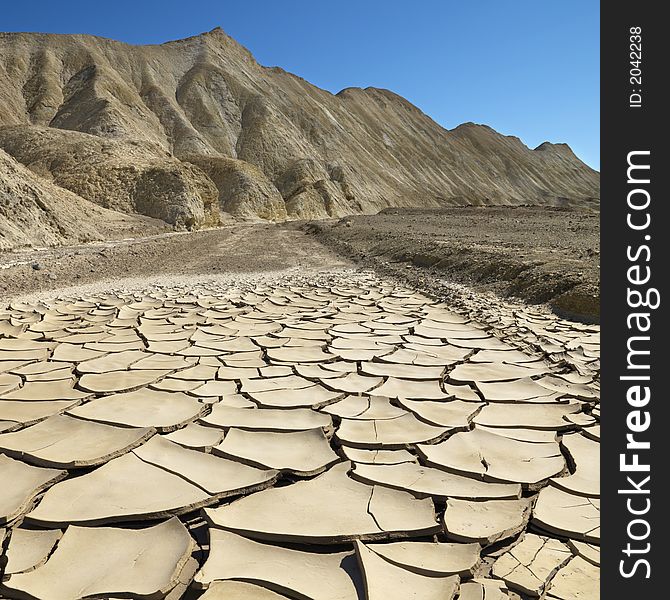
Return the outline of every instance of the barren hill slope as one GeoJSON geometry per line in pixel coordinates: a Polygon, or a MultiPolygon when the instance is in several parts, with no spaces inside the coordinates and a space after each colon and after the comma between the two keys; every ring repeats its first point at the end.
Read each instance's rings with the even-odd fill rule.
{"type": "Polygon", "coordinates": [[[126,214],[98,206],[36,175],[0,149],[0,251],[26,246],[51,246],[65,243],[72,244],[110,238],[120,238],[157,233],[165,229],[165,225],[162,221],[132,214],[126,214]]]}
{"type": "Polygon", "coordinates": [[[595,205],[599,197],[599,175],[576,157],[567,146],[546,143],[532,151],[514,137],[504,136],[487,127],[469,123],[447,131],[410,103],[388,90],[349,88],[334,95],[280,69],[260,66],[249,52],[217,28],[199,36],[152,46],[134,46],[86,35],[0,34],[0,147],[39,176],[103,207],[160,218],[170,223],[190,227],[217,223],[222,214],[277,220],[376,212],[387,207],[499,204],[595,205]]]}

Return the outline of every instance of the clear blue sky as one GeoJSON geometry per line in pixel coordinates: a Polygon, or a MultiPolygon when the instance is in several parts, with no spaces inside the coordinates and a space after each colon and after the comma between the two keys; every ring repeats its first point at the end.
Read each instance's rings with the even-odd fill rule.
{"type": "Polygon", "coordinates": [[[267,66],[280,66],[333,93],[350,86],[387,88],[401,94],[448,129],[467,121],[488,124],[504,134],[516,135],[532,148],[544,141],[568,143],[582,160],[599,169],[599,3],[595,0],[385,0],[235,0],[117,0],[101,3],[90,0],[3,2],[0,20],[0,30],[93,34],[137,44],[156,43],[185,37],[220,27],[250,50],[260,63],[267,66]]]}

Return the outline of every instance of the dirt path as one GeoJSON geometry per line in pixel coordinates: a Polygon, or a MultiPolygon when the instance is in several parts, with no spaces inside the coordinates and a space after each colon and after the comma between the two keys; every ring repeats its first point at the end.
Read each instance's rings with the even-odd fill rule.
{"type": "Polygon", "coordinates": [[[296,268],[307,271],[351,266],[349,262],[325,247],[311,236],[299,230],[272,224],[237,224],[219,229],[187,233],[171,233],[142,238],[111,241],[85,245],[0,254],[0,298],[9,299],[34,292],[47,292],[69,287],[128,278],[159,277],[167,282],[179,276],[274,272],[296,268]]]}

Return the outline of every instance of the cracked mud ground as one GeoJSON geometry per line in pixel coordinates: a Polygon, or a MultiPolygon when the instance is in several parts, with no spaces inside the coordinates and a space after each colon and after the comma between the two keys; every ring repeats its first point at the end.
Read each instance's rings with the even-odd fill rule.
{"type": "MultiPolygon", "coordinates": [[[[212,264],[228,262],[228,274],[209,275],[194,261],[179,260],[194,250],[192,236],[173,236],[147,243],[110,246],[108,261],[121,260],[129,245],[142,254],[154,246],[157,278],[103,280],[75,288],[49,290],[9,300],[0,313],[0,481],[0,520],[2,584],[0,598],[151,598],[369,600],[384,598],[403,600],[592,599],[599,597],[599,327],[563,320],[544,310],[454,288],[443,297],[425,295],[398,281],[355,268],[294,231],[278,235],[268,228],[268,234],[241,258],[235,242],[212,247],[212,264]]],[[[98,247],[43,252],[45,270],[87,259],[98,247]]],[[[130,264],[129,276],[144,276],[130,264]]],[[[15,273],[33,263],[7,268],[15,273]]]]}

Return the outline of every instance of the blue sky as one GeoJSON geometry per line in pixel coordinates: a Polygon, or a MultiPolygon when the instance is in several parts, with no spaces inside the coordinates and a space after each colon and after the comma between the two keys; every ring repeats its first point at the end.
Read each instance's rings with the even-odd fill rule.
{"type": "Polygon", "coordinates": [[[413,1],[343,0],[325,2],[318,0],[144,0],[107,2],[35,0],[4,3],[0,17],[0,30],[93,34],[137,44],[154,43],[185,37],[219,26],[250,50],[259,62],[267,66],[280,66],[333,93],[350,86],[388,88],[404,96],[448,129],[467,121],[487,124],[505,134],[518,136],[532,148],[544,141],[569,143],[579,158],[599,169],[599,3],[594,0],[417,0],[413,1]]]}

